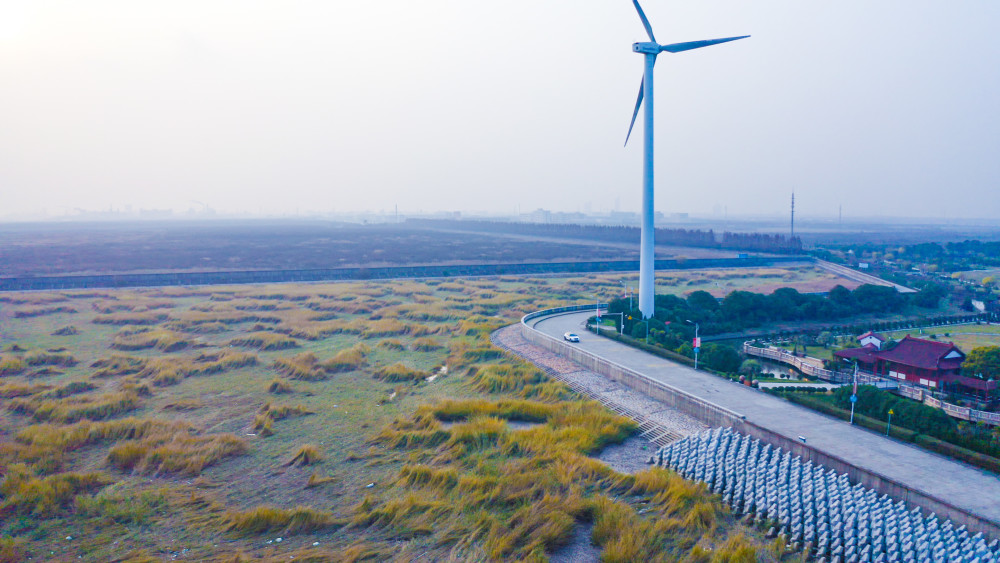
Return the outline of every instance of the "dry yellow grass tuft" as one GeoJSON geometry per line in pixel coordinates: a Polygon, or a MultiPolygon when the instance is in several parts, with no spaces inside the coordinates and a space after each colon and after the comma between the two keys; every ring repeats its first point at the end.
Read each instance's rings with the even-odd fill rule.
{"type": "Polygon", "coordinates": [[[315,472],[310,475],[310,477],[305,487],[306,489],[318,487],[331,482],[335,481],[335,478],[328,476],[322,476],[315,472]]]}
{"type": "Polygon", "coordinates": [[[313,465],[319,463],[323,460],[323,457],[315,445],[308,444],[300,447],[295,454],[285,465],[313,465]]]}
{"type": "Polygon", "coordinates": [[[114,355],[109,358],[98,360],[91,364],[91,368],[100,368],[91,376],[95,378],[102,378],[137,374],[143,370],[146,364],[146,359],[133,356],[114,355]]]}
{"type": "Polygon", "coordinates": [[[67,306],[50,306],[46,307],[33,307],[21,308],[15,311],[13,316],[18,319],[39,317],[43,316],[59,314],[74,314],[78,312],[75,308],[67,306]]]}
{"type": "Polygon", "coordinates": [[[305,352],[289,358],[279,358],[274,361],[274,367],[281,373],[291,378],[306,381],[315,381],[324,380],[328,378],[327,372],[320,363],[318,358],[313,352],[305,352]]]}
{"type": "Polygon", "coordinates": [[[33,420],[66,423],[70,423],[85,419],[90,420],[103,420],[137,409],[142,403],[138,393],[132,389],[120,392],[103,394],[96,396],[72,397],[67,399],[23,398],[14,399],[7,405],[7,409],[18,414],[31,415],[33,420]]]}
{"type": "Polygon", "coordinates": [[[173,352],[185,349],[192,345],[193,341],[171,330],[160,329],[137,328],[139,329],[125,329],[114,336],[110,348],[126,351],[154,348],[163,352],[173,352]]]}
{"type": "Polygon", "coordinates": [[[293,407],[285,405],[276,407],[267,402],[255,416],[252,425],[253,430],[265,437],[270,436],[274,434],[273,426],[275,421],[293,417],[311,415],[315,413],[300,405],[293,407]]]}
{"type": "Polygon", "coordinates": [[[248,447],[243,439],[230,434],[198,435],[194,427],[186,423],[153,419],[126,418],[103,422],[82,421],[72,425],[39,424],[27,427],[19,431],[16,436],[17,455],[24,460],[54,460],[53,467],[57,467],[63,453],[82,447],[105,442],[114,444],[108,453],[108,462],[116,468],[144,473],[170,473],[197,475],[204,468],[214,464],[225,458],[244,453],[248,447]]]}
{"type": "Polygon", "coordinates": [[[108,476],[98,473],[63,473],[46,477],[34,477],[24,464],[15,464],[8,469],[7,474],[0,487],[3,499],[0,503],[0,516],[12,515],[35,516],[52,516],[70,509],[77,495],[94,492],[112,482],[108,476]]]}
{"type": "Polygon", "coordinates": [[[47,390],[51,389],[51,386],[42,384],[29,385],[14,383],[0,385],[0,398],[13,398],[29,396],[37,394],[47,390]]]}
{"type": "Polygon", "coordinates": [[[298,405],[294,407],[286,405],[274,406],[268,403],[261,408],[259,412],[268,416],[276,421],[292,417],[312,415],[314,412],[301,405],[298,405]]]}
{"type": "Polygon", "coordinates": [[[367,356],[370,352],[370,348],[362,342],[352,347],[341,351],[329,360],[322,361],[314,354],[310,352],[299,354],[290,358],[280,358],[274,361],[274,367],[280,372],[294,379],[309,381],[315,381],[327,379],[329,374],[356,370],[367,364],[367,356]]]}
{"type": "Polygon", "coordinates": [[[272,436],[274,433],[273,427],[274,419],[265,414],[256,414],[252,423],[252,429],[261,436],[266,437],[272,436]]]}
{"type": "Polygon", "coordinates": [[[438,341],[434,339],[425,337],[415,339],[412,345],[412,349],[416,351],[434,351],[443,348],[443,345],[438,341]]]}
{"type": "Polygon", "coordinates": [[[136,295],[127,295],[123,294],[124,299],[112,299],[96,300],[91,302],[91,308],[98,313],[106,315],[124,311],[133,312],[140,312],[149,311],[157,309],[166,309],[173,308],[175,304],[173,301],[162,299],[151,299],[140,297],[136,295]]]}
{"type": "Polygon", "coordinates": [[[227,512],[224,518],[226,530],[243,534],[260,534],[266,532],[280,532],[287,535],[311,532],[336,527],[340,525],[329,512],[316,510],[310,507],[300,506],[293,509],[282,509],[271,506],[260,506],[247,511],[233,511],[227,512]]]}
{"type": "Polygon", "coordinates": [[[70,367],[75,366],[78,362],[71,354],[64,352],[42,351],[31,351],[24,355],[24,362],[30,366],[51,365],[70,367]]]}
{"type": "Polygon", "coordinates": [[[123,325],[153,325],[158,324],[168,319],[168,315],[162,312],[148,311],[140,312],[122,312],[98,315],[93,318],[92,322],[96,324],[123,325]]]}
{"type": "Polygon", "coordinates": [[[15,305],[43,305],[53,303],[64,302],[68,300],[67,296],[60,293],[54,293],[30,292],[28,293],[17,293],[0,296],[0,302],[9,303],[15,305]]]}
{"type": "Polygon", "coordinates": [[[399,340],[395,339],[387,339],[379,342],[377,345],[378,348],[382,348],[388,350],[401,351],[406,350],[406,346],[399,340]]]}
{"type": "Polygon", "coordinates": [[[400,335],[421,336],[429,334],[433,334],[435,330],[426,325],[415,323],[406,323],[393,318],[383,318],[373,321],[368,321],[360,323],[363,327],[360,332],[361,336],[365,338],[369,338],[400,335]]]}
{"type": "Polygon", "coordinates": [[[362,342],[353,347],[340,351],[331,359],[323,363],[323,368],[329,372],[342,372],[356,370],[367,364],[366,356],[370,353],[370,348],[362,342]]]}
{"type": "Polygon", "coordinates": [[[108,456],[109,463],[120,470],[128,470],[145,474],[166,474],[199,475],[204,468],[212,465],[225,458],[245,453],[248,447],[243,439],[231,434],[218,434],[203,436],[194,435],[186,432],[180,432],[172,435],[156,435],[139,440],[119,442],[110,449],[108,456]]]}
{"type": "MultiPolygon", "coordinates": [[[[192,358],[155,358],[147,360],[137,359],[141,366],[137,373],[139,377],[151,379],[155,386],[164,387],[177,384],[186,377],[203,376],[217,374],[230,370],[255,365],[258,361],[257,356],[251,353],[240,352],[232,350],[224,350],[219,352],[207,353],[202,353],[192,358]]],[[[135,368],[130,366],[129,371],[135,368]]]]}
{"type": "Polygon", "coordinates": [[[269,332],[254,332],[231,340],[229,344],[232,346],[236,346],[253,348],[265,351],[281,350],[299,347],[299,343],[295,340],[285,335],[269,332]]]}
{"type": "Polygon", "coordinates": [[[400,363],[380,368],[374,372],[373,377],[376,379],[389,382],[418,382],[427,378],[430,374],[423,371],[410,368],[400,363]]]}

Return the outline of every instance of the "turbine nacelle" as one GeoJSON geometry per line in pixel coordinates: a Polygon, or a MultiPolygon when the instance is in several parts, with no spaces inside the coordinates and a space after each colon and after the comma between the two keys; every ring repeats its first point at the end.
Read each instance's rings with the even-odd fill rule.
{"type": "Polygon", "coordinates": [[[661,52],[661,47],[659,44],[652,42],[637,42],[632,45],[633,52],[644,54],[649,54],[656,55],[661,52]]]}

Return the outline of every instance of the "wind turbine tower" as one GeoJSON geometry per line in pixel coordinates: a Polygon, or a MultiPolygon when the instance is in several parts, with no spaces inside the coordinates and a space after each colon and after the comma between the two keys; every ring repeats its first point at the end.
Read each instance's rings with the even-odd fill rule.
{"type": "Polygon", "coordinates": [[[653,157],[654,137],[654,86],[654,67],[657,55],[663,52],[676,53],[700,48],[745,38],[750,36],[732,37],[662,45],[657,43],[650,24],[637,0],[632,0],[650,41],[634,43],[632,47],[633,52],[644,55],[644,72],[626,141],[626,146],[644,98],[646,102],[644,117],[643,190],[641,228],[639,299],[639,309],[644,319],[652,317],[654,312],[654,167],[653,157]]]}

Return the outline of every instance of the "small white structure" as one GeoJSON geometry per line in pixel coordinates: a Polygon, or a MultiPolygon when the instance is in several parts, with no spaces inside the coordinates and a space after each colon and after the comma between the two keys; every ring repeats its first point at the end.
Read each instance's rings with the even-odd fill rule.
{"type": "Polygon", "coordinates": [[[887,340],[885,337],[876,333],[870,331],[859,336],[858,341],[862,347],[870,344],[880,351],[882,346],[887,340]]]}

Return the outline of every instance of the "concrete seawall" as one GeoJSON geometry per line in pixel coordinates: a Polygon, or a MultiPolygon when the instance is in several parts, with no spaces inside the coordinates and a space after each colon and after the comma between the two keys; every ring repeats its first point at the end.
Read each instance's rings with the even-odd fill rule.
{"type": "Polygon", "coordinates": [[[972,513],[917,489],[868,469],[859,467],[843,459],[800,441],[794,440],[747,420],[743,415],[671,386],[651,379],[643,374],[542,333],[533,327],[534,322],[554,315],[583,312],[594,309],[594,305],[544,310],[522,317],[521,328],[524,338],[530,342],[559,354],[613,380],[660,401],[711,426],[730,427],[739,432],[784,449],[801,458],[848,475],[852,483],[859,483],[876,491],[951,520],[957,525],[964,525],[970,530],[980,532],[994,538],[1000,538],[1000,523],[972,513]]]}

